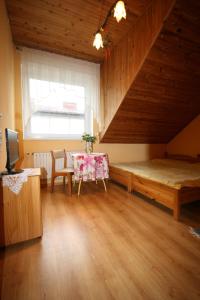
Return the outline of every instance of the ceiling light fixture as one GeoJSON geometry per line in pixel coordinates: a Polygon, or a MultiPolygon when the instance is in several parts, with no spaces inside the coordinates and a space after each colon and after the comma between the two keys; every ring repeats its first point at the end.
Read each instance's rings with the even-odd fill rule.
{"type": "Polygon", "coordinates": [[[102,47],[103,49],[103,41],[102,36],[100,32],[98,32],[95,34],[94,43],[93,41],[93,46],[96,47],[97,51],[98,50],[102,47]]]}
{"type": "Polygon", "coordinates": [[[122,18],[126,19],[126,10],[125,6],[124,1],[116,1],[112,6],[109,11],[104,21],[95,34],[93,45],[98,50],[102,47],[103,49],[104,45],[102,35],[102,33],[108,22],[109,17],[113,14],[113,15],[119,23],[122,18]]]}
{"type": "Polygon", "coordinates": [[[123,1],[118,1],[115,6],[114,9],[114,17],[116,18],[117,22],[121,22],[119,21],[123,18],[126,19],[126,12],[125,5],[123,1]]]}

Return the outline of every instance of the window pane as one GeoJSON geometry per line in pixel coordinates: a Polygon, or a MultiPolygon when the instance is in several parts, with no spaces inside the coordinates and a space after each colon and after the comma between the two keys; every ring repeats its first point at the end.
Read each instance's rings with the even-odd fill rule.
{"type": "Polygon", "coordinates": [[[84,119],[78,119],[80,120],[74,119],[72,118],[70,121],[71,124],[70,125],[71,131],[73,134],[77,134],[85,132],[84,121],[84,119]]]}
{"type": "Polygon", "coordinates": [[[69,135],[73,135],[77,134],[77,135],[81,134],[85,131],[84,124],[84,119],[82,118],[77,118],[69,117],[71,118],[63,117],[59,117],[39,116],[32,116],[31,121],[31,132],[34,134],[43,134],[52,135],[50,134],[57,135],[65,135],[65,134],[69,135]]]}
{"type": "Polygon", "coordinates": [[[84,87],[80,86],[63,84],[64,83],[44,81],[31,78],[29,81],[30,88],[31,108],[32,112],[33,112],[30,123],[31,127],[31,133],[34,134],[65,135],[82,134],[85,130],[85,91],[84,87]]]}
{"type": "Polygon", "coordinates": [[[35,109],[35,111],[63,112],[84,113],[85,111],[85,94],[84,87],[72,85],[62,84],[63,83],[45,81],[34,79],[30,79],[30,90],[31,104],[35,109]]]}
{"type": "Polygon", "coordinates": [[[45,133],[49,133],[49,122],[48,118],[43,118],[35,116],[34,118],[34,115],[31,119],[31,132],[36,134],[45,133]]]}

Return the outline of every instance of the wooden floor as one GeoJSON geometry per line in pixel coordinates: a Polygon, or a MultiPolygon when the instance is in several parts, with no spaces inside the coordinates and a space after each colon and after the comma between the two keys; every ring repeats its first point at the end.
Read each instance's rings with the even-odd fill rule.
{"type": "Polygon", "coordinates": [[[5,252],[1,251],[0,267],[1,291],[2,299],[13,300],[17,299],[24,300],[38,300],[42,299],[53,300],[65,300],[87,299],[95,300],[118,299],[127,300],[176,299],[185,300],[200,299],[200,240],[189,234],[188,225],[200,226],[200,202],[187,205],[182,212],[182,222],[176,222],[169,211],[127,192],[120,187],[113,184],[109,185],[107,194],[100,182],[97,186],[94,184],[84,185],[80,199],[75,195],[70,198],[63,190],[61,186],[56,186],[54,194],[42,191],[44,230],[43,238],[30,242],[8,248],[5,252]]]}

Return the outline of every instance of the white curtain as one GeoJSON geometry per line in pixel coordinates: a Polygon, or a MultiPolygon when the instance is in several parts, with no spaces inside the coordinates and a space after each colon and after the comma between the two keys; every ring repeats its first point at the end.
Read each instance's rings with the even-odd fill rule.
{"type": "Polygon", "coordinates": [[[100,113],[99,109],[100,105],[100,66],[97,64],[81,60],[41,51],[26,48],[22,48],[22,79],[23,101],[23,118],[24,128],[28,127],[31,116],[37,108],[31,101],[30,96],[30,79],[43,80],[49,82],[58,82],[63,84],[80,86],[84,87],[85,93],[85,113],[92,111],[94,117],[99,123],[100,119],[100,113]]]}

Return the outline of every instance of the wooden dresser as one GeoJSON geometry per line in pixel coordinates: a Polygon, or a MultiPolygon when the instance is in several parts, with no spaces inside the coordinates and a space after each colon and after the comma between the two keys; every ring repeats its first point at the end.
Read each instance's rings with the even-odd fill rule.
{"type": "Polygon", "coordinates": [[[42,216],[40,194],[40,168],[35,168],[28,177],[28,181],[24,183],[22,188],[18,195],[14,193],[7,187],[2,187],[2,179],[0,185],[0,246],[6,246],[38,237],[42,237],[42,216]]]}

